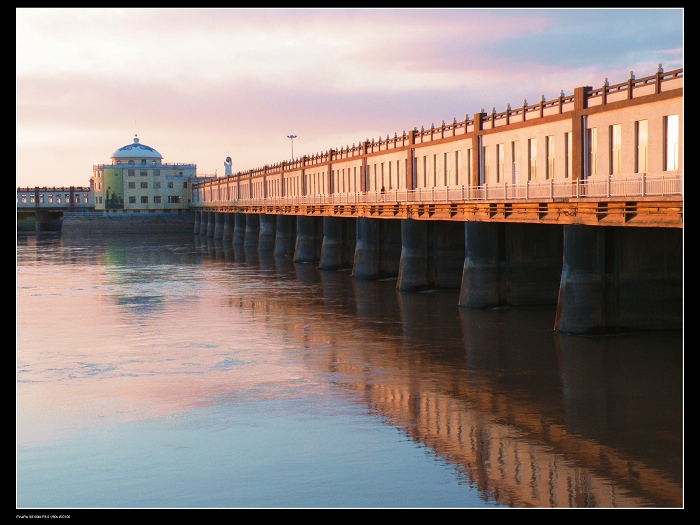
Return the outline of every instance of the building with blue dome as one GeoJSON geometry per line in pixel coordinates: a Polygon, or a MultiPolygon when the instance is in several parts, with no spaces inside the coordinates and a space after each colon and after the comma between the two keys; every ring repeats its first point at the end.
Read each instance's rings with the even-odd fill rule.
{"type": "Polygon", "coordinates": [[[111,154],[111,164],[94,164],[91,185],[94,189],[96,211],[121,211],[128,212],[185,210],[191,198],[191,181],[196,178],[196,164],[186,163],[163,163],[163,157],[157,150],[140,142],[139,137],[135,136],[132,143],[119,148],[111,154]]]}

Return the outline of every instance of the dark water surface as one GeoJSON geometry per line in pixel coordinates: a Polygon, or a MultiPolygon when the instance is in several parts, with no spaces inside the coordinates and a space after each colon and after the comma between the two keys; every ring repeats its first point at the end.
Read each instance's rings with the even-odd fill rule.
{"type": "Polygon", "coordinates": [[[427,293],[398,293],[394,281],[360,281],[347,271],[329,272],[193,235],[79,240],[48,235],[17,237],[16,310],[17,445],[16,500],[18,509],[349,507],[683,507],[683,336],[678,331],[591,338],[567,336],[553,332],[555,308],[511,308],[483,311],[457,307],[458,290],[427,293]]]}

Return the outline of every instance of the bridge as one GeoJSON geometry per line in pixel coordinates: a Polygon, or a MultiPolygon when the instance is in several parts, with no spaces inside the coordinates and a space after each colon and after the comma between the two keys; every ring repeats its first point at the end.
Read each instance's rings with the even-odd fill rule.
{"type": "Polygon", "coordinates": [[[17,218],[17,231],[61,231],[61,218],[64,212],[86,212],[94,210],[94,192],[91,187],[71,187],[18,187],[16,204],[17,218]]]}
{"type": "Polygon", "coordinates": [[[637,79],[632,72],[624,83],[577,87],[572,94],[515,107],[508,105],[503,112],[481,110],[469,118],[371,140],[234,174],[228,167],[225,177],[192,183],[191,207],[195,212],[194,233],[292,258],[296,262],[311,262],[326,270],[350,268],[357,279],[397,278],[397,288],[407,291],[460,287],[460,306],[479,308],[532,304],[557,304],[556,330],[568,333],[590,334],[649,329],[678,329],[682,328],[683,245],[683,69],[664,72],[660,65],[655,74],[637,79]]]}

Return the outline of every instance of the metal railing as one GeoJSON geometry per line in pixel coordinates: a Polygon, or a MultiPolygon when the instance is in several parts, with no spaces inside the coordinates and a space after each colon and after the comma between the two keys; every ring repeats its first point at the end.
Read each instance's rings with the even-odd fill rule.
{"type": "Polygon", "coordinates": [[[662,196],[683,198],[683,181],[681,173],[653,175],[644,174],[600,176],[582,180],[573,181],[569,179],[538,181],[528,181],[522,184],[502,183],[487,184],[473,187],[463,185],[431,188],[419,188],[414,190],[398,189],[391,189],[384,192],[378,191],[340,193],[299,196],[283,196],[243,198],[227,200],[215,200],[195,201],[194,205],[228,206],[235,205],[317,205],[384,203],[394,204],[413,203],[455,203],[475,201],[485,201],[546,200],[580,198],[594,198],[599,199],[649,197],[662,196]]]}

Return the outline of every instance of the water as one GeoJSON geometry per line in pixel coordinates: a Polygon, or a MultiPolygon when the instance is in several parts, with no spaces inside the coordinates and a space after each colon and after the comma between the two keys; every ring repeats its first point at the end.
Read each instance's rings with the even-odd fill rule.
{"type": "Polygon", "coordinates": [[[683,507],[683,338],[678,331],[600,338],[571,337],[553,332],[555,308],[509,308],[486,311],[457,308],[458,290],[407,294],[395,290],[395,280],[373,282],[354,279],[348,271],[328,272],[192,235],[81,240],[46,235],[17,237],[17,412],[17,509],[190,508],[330,508],[683,507]]]}

